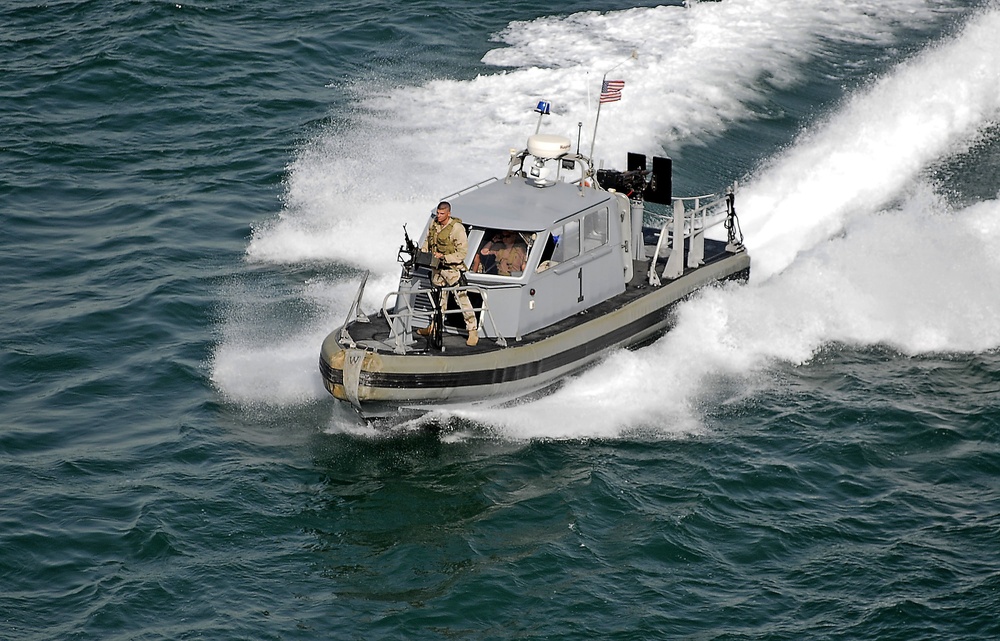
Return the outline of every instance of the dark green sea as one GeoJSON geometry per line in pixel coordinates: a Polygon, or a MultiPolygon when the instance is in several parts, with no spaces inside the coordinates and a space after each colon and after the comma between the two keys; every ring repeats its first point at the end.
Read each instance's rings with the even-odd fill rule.
{"type": "Polygon", "coordinates": [[[668,3],[578,0],[561,3],[436,0],[304,1],[5,0],[0,12],[0,640],[358,639],[885,640],[1000,638],[1000,28],[1000,4],[992,0],[732,0],[668,3]],[[622,100],[603,107],[594,157],[619,168],[630,151],[673,157],[676,195],[708,193],[739,179],[738,212],[754,264],[749,285],[708,289],[679,307],[675,329],[647,348],[617,354],[533,401],[502,409],[466,408],[378,426],[366,424],[324,392],[316,363],[321,340],[344,319],[362,273],[370,269],[370,308],[394,285],[404,222],[413,234],[439,198],[505,170],[509,150],[534,132],[538,99],[554,104],[542,130],[591,142],[600,78],[608,71],[626,82],[622,100]]]}

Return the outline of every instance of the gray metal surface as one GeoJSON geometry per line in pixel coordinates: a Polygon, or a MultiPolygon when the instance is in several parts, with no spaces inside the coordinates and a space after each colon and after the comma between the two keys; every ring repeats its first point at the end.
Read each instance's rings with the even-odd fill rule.
{"type": "Polygon", "coordinates": [[[581,189],[568,183],[558,182],[551,186],[542,188],[533,186],[525,178],[513,177],[510,182],[496,181],[455,197],[451,201],[453,214],[465,223],[482,227],[495,227],[536,232],[547,230],[556,223],[584,210],[602,203],[609,203],[614,198],[610,193],[588,188],[581,189]]]}

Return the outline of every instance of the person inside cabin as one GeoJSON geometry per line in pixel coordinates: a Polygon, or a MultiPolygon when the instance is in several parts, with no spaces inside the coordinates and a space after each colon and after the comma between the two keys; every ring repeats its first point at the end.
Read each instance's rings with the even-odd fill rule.
{"type": "MultiPolygon", "coordinates": [[[[464,283],[464,273],[467,269],[464,262],[468,249],[468,240],[466,231],[460,219],[451,216],[451,204],[443,200],[437,207],[434,221],[431,222],[428,233],[421,246],[421,251],[431,252],[438,262],[432,273],[431,282],[435,287],[452,287],[464,283]]],[[[468,333],[467,345],[473,346],[478,343],[477,319],[467,293],[464,289],[455,292],[455,296],[462,311],[468,333]]],[[[447,308],[449,292],[442,292],[439,303],[443,313],[447,308]]],[[[430,336],[434,329],[432,324],[416,332],[423,336],[430,336]]]]}
{"type": "Polygon", "coordinates": [[[493,240],[484,245],[474,260],[473,271],[485,272],[489,273],[493,269],[486,267],[492,263],[497,273],[502,276],[510,276],[515,273],[523,272],[527,253],[527,248],[517,233],[509,230],[505,230],[496,235],[493,240]]]}
{"type": "Polygon", "coordinates": [[[475,273],[497,274],[497,269],[495,257],[485,250],[502,241],[501,233],[498,231],[493,233],[491,240],[486,241],[480,246],[480,250],[474,255],[470,270],[475,273]]]}

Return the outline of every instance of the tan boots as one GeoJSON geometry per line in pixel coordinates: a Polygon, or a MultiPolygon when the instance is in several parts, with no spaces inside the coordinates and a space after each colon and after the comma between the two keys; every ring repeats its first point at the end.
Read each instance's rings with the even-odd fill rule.
{"type": "MultiPolygon", "coordinates": [[[[467,346],[474,346],[478,344],[479,338],[477,329],[468,330],[467,346]]],[[[426,337],[431,336],[434,331],[434,323],[426,327],[415,330],[418,335],[426,337]]]]}

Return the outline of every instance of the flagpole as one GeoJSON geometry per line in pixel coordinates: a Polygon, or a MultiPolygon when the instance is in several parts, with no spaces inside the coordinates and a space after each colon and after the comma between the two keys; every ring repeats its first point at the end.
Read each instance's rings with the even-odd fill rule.
{"type": "MultiPolygon", "coordinates": [[[[589,156],[592,164],[594,160],[593,157],[594,149],[596,142],[596,137],[601,109],[603,103],[601,100],[599,94],[599,101],[597,113],[595,119],[594,132],[592,138],[590,152],[589,156]]],[[[628,58],[624,60],[605,72],[602,78],[602,95],[603,93],[603,88],[608,74],[627,62],[633,59],[637,59],[638,54],[637,50],[633,50],[628,58]]]]}
{"type": "Polygon", "coordinates": [[[602,92],[599,96],[599,103],[595,119],[594,132],[593,132],[589,157],[592,164],[594,160],[593,157],[594,149],[596,142],[596,137],[602,105],[601,95],[603,95],[603,87],[606,80],[607,76],[613,69],[606,71],[602,79],[602,92]]]}

